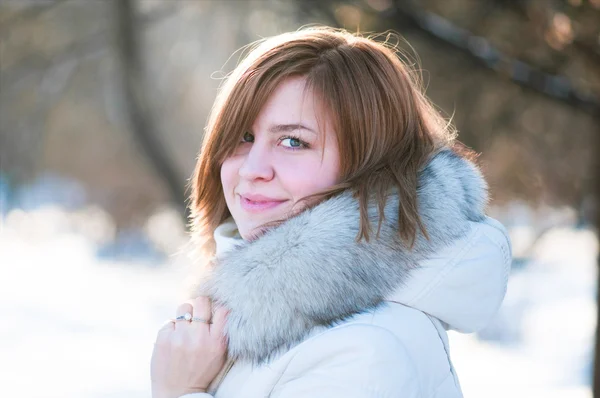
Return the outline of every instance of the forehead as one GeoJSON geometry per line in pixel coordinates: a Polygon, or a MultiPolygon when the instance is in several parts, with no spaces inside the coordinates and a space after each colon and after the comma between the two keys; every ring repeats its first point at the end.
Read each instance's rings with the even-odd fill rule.
{"type": "Polygon", "coordinates": [[[305,77],[290,77],[279,84],[263,106],[253,124],[253,128],[264,130],[274,130],[276,126],[293,125],[302,125],[313,131],[318,133],[325,129],[325,125],[328,124],[328,117],[320,99],[307,83],[305,77]]]}

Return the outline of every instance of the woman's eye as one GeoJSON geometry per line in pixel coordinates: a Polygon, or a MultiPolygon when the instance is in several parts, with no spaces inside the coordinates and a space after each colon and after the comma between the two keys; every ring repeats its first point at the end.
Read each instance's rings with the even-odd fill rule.
{"type": "Polygon", "coordinates": [[[254,142],[254,137],[251,133],[247,132],[245,132],[242,138],[242,142],[254,142]]]}
{"type": "Polygon", "coordinates": [[[306,145],[300,140],[300,139],[292,137],[285,137],[287,138],[283,138],[280,142],[281,142],[283,146],[291,148],[300,148],[306,145]]]}

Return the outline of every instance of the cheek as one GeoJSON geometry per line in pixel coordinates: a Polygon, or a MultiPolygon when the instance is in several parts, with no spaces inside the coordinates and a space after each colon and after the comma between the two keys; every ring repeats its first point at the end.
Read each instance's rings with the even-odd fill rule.
{"type": "Polygon", "coordinates": [[[313,194],[337,184],[339,166],[334,162],[327,161],[327,159],[321,164],[320,153],[318,157],[312,158],[305,161],[286,165],[285,169],[280,169],[280,180],[286,186],[286,190],[297,200],[300,198],[313,194]],[[299,174],[298,170],[303,170],[299,174]]]}
{"type": "Polygon", "coordinates": [[[339,182],[340,174],[340,166],[339,157],[337,152],[330,154],[327,159],[327,162],[323,164],[320,172],[321,174],[323,183],[327,184],[327,187],[334,185],[339,182]]]}
{"type": "Polygon", "coordinates": [[[234,160],[230,158],[224,161],[221,167],[220,177],[224,192],[225,196],[229,196],[235,187],[237,180],[238,172],[239,168],[237,164],[234,160]]]}

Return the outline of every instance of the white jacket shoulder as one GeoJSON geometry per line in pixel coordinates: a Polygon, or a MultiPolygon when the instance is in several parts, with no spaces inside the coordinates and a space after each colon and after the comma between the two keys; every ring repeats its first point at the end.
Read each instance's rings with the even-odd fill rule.
{"type": "Polygon", "coordinates": [[[401,390],[403,398],[419,397],[418,378],[408,351],[399,339],[389,331],[379,326],[357,323],[348,323],[330,329],[305,341],[294,349],[295,353],[272,392],[271,397],[283,398],[316,397],[374,398],[397,397],[401,390]]]}

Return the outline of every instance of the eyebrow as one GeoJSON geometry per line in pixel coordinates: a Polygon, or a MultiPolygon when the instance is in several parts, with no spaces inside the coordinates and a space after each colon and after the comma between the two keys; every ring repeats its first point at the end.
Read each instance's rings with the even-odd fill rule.
{"type": "Polygon", "coordinates": [[[314,130],[304,125],[300,124],[279,124],[271,127],[269,130],[271,133],[275,133],[290,132],[296,130],[305,130],[313,133],[318,135],[318,133],[314,130]]]}

